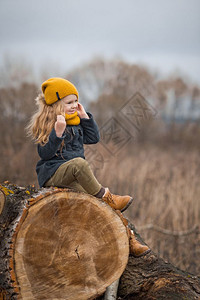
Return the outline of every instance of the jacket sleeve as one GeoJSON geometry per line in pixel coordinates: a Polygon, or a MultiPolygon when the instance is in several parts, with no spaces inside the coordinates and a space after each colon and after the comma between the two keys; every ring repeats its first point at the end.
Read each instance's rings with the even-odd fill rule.
{"type": "Polygon", "coordinates": [[[97,125],[93,118],[92,114],[87,112],[89,119],[81,119],[81,125],[83,129],[83,143],[86,144],[95,144],[99,142],[100,138],[99,130],[97,125]]]}
{"type": "Polygon", "coordinates": [[[61,144],[65,136],[64,135],[61,137],[57,137],[56,134],[54,127],[51,132],[49,137],[49,141],[43,146],[39,144],[38,147],[38,153],[42,160],[48,160],[55,156],[55,155],[61,144]]]}

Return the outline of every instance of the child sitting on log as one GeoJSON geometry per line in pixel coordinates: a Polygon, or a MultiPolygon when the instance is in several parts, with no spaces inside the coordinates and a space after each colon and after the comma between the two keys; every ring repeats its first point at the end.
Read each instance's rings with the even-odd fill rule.
{"type": "MultiPolygon", "coordinates": [[[[103,187],[97,180],[84,156],[84,144],[96,144],[100,139],[98,127],[91,114],[85,111],[84,107],[79,101],[79,96],[76,87],[69,81],[62,78],[51,78],[42,83],[42,93],[35,99],[38,106],[38,112],[33,115],[28,128],[29,133],[38,145],[38,153],[41,158],[37,164],[36,170],[40,187],[48,187],[52,186],[63,187],[69,187],[82,192],[85,192],[103,200],[114,209],[122,212],[127,209],[134,199],[127,195],[123,196],[115,195],[110,192],[108,188],[103,187]]],[[[130,253],[136,256],[140,256],[149,251],[148,247],[140,244],[135,238],[134,233],[129,231],[130,249],[130,253]]]]}

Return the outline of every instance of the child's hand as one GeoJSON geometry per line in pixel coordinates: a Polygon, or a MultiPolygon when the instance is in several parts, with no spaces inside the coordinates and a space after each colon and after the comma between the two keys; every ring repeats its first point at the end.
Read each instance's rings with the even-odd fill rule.
{"type": "Polygon", "coordinates": [[[79,117],[81,118],[85,118],[89,119],[89,117],[86,112],[82,104],[78,103],[77,112],[79,117]]]}
{"type": "Polygon", "coordinates": [[[61,115],[57,115],[57,121],[55,122],[55,126],[54,126],[56,133],[57,137],[62,137],[64,131],[66,127],[66,122],[65,117],[61,115]]]}

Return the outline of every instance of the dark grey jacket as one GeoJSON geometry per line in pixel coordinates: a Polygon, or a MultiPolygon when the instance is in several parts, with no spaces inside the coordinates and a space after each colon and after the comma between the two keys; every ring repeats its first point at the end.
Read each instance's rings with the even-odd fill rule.
{"type": "Polygon", "coordinates": [[[89,119],[81,119],[79,125],[67,125],[66,129],[62,137],[57,137],[54,127],[50,134],[48,143],[43,146],[38,145],[38,153],[41,159],[37,164],[36,169],[38,180],[40,187],[44,186],[45,182],[49,180],[52,175],[56,172],[60,165],[74,158],[79,157],[85,158],[84,155],[84,149],[83,144],[94,144],[98,142],[100,138],[99,133],[98,127],[91,114],[88,112],[89,119]],[[62,150],[62,156],[60,152],[60,147],[63,140],[64,140],[65,145],[62,150]]]}

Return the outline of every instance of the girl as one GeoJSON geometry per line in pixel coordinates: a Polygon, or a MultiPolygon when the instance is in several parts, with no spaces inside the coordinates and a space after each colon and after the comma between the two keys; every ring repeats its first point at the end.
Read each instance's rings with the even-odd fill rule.
{"type": "MultiPolygon", "coordinates": [[[[111,194],[108,188],[104,188],[97,180],[84,156],[84,144],[96,144],[99,140],[99,131],[96,123],[90,113],[85,111],[84,107],[78,102],[79,95],[75,86],[67,80],[60,78],[51,78],[42,83],[42,93],[36,98],[36,102],[39,108],[37,113],[33,116],[28,128],[28,132],[34,139],[38,145],[38,153],[41,158],[37,164],[36,170],[40,187],[48,187],[52,186],[63,187],[69,187],[92,195],[98,198],[100,198],[116,210],[122,211],[126,210],[133,200],[131,196],[122,196],[111,194]]],[[[149,248],[140,244],[134,238],[133,233],[130,233],[133,247],[132,253],[138,256],[136,252],[139,250],[139,255],[143,254],[149,248]]]]}

